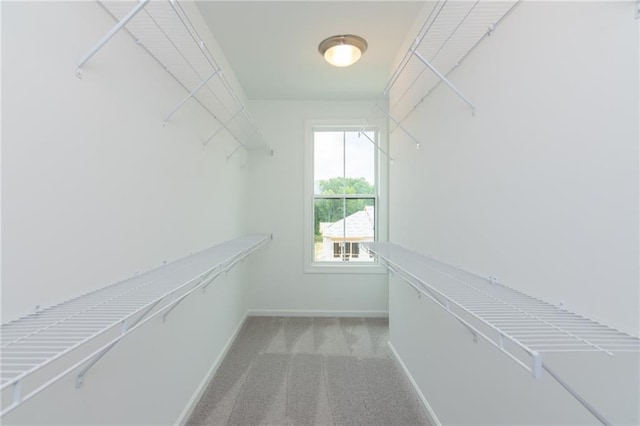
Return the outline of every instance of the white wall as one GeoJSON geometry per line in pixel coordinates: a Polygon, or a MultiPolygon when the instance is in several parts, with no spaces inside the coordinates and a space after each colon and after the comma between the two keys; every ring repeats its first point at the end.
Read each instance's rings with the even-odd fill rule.
{"type": "Polygon", "coordinates": [[[371,102],[251,101],[249,107],[261,131],[275,152],[274,157],[268,161],[252,160],[250,164],[251,182],[249,190],[250,230],[254,232],[273,232],[274,239],[265,249],[264,255],[250,260],[251,280],[252,285],[251,292],[250,309],[257,312],[343,315],[348,314],[363,315],[380,314],[385,315],[387,311],[387,279],[385,274],[333,274],[303,273],[303,249],[304,215],[303,156],[305,120],[343,120],[354,119],[364,121],[372,106],[371,102]]]}
{"type": "MultiPolygon", "coordinates": [[[[198,290],[172,311],[164,324],[160,316],[123,339],[85,375],[83,387],[76,389],[77,372],[71,373],[1,419],[3,425],[96,425],[168,425],[184,420],[199,398],[199,390],[205,386],[213,368],[217,366],[245,317],[246,311],[246,266],[238,266],[211,284],[204,294],[198,290]]],[[[7,393],[3,397],[11,398],[7,393]]]]}
{"type": "MultiPolygon", "coordinates": [[[[422,142],[419,150],[398,130],[391,135],[391,153],[395,160],[390,172],[390,240],[485,276],[496,276],[503,283],[556,304],[562,301],[568,308],[638,335],[640,305],[638,252],[639,184],[638,20],[634,20],[634,2],[522,2],[500,25],[449,77],[477,106],[476,116],[444,85],[439,85],[404,124],[422,142]]],[[[471,343],[465,330],[432,312],[434,305],[416,306],[401,284],[391,283],[391,339],[443,423],[583,423],[585,410],[563,400],[558,393],[522,374],[511,372],[512,368],[471,343]]],[[[615,422],[639,423],[638,360],[619,356],[598,363],[547,358],[615,422]],[[622,376],[610,372],[622,366],[627,370],[622,376]]]]}
{"type": "MultiPolygon", "coordinates": [[[[481,338],[475,344],[470,333],[447,313],[425,297],[418,299],[416,291],[399,278],[391,277],[390,282],[390,341],[442,425],[470,424],[501,425],[594,425],[600,423],[546,372],[538,379],[481,338]]],[[[638,356],[634,353],[618,353],[613,357],[603,353],[590,352],[573,354],[543,354],[546,363],[613,424],[638,425],[639,377],[638,356]]]]}
{"type": "MultiPolygon", "coordinates": [[[[74,76],[75,64],[115,22],[96,2],[2,2],[2,322],[30,313],[36,305],[47,306],[106,285],[240,235],[246,233],[245,204],[247,174],[241,170],[244,152],[225,162],[225,149],[230,152],[235,142],[224,134],[204,148],[201,142],[218,127],[212,118],[196,102],[189,102],[163,129],[162,118],[187,94],[126,32],[118,33],[86,66],[82,80],[74,76]]],[[[246,313],[245,270],[241,268],[180,306],[165,325],[155,321],[122,342],[90,372],[83,390],[75,391],[72,377],[7,416],[6,423],[125,423],[166,424],[175,421],[246,313]]]]}

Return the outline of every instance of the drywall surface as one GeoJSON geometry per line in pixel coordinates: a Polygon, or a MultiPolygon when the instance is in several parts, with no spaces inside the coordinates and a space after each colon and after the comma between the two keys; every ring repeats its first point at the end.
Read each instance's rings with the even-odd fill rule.
{"type": "Polygon", "coordinates": [[[303,158],[305,120],[343,121],[349,119],[364,120],[372,107],[371,102],[258,101],[251,101],[249,107],[268,144],[274,149],[274,155],[271,159],[250,161],[249,209],[252,213],[249,226],[252,232],[272,232],[275,239],[265,248],[264,256],[249,260],[251,267],[251,291],[250,310],[266,312],[315,315],[330,314],[387,314],[387,274],[356,274],[304,273],[303,258],[304,207],[303,158]]]}
{"type": "MultiPolygon", "coordinates": [[[[240,169],[246,157],[242,151],[227,162],[224,156],[237,146],[230,136],[222,134],[205,148],[201,142],[219,126],[196,102],[188,102],[163,128],[161,119],[188,94],[126,32],[120,32],[86,64],[82,80],[74,76],[76,62],[116,23],[97,2],[2,2],[2,322],[33,312],[35,306],[48,306],[129,277],[245,233],[246,173],[240,169]]],[[[89,373],[83,389],[76,391],[73,375],[11,414],[6,423],[94,424],[167,424],[175,421],[246,313],[245,272],[239,269],[180,305],[164,324],[156,320],[123,341],[89,373]]]]}
{"type": "MultiPolygon", "coordinates": [[[[532,295],[638,335],[639,329],[639,149],[638,23],[632,2],[522,2],[448,77],[478,107],[475,118],[461,100],[441,83],[402,124],[422,142],[419,149],[398,129],[391,134],[390,149],[395,161],[390,170],[390,241],[485,276],[496,276],[499,281],[532,295]]],[[[566,401],[547,388],[546,377],[541,384],[484,355],[481,343],[474,346],[464,329],[441,319],[430,304],[412,306],[414,294],[406,294],[391,284],[391,340],[443,424],[541,423],[546,424],[597,422],[584,417],[585,410],[566,401]]],[[[617,356],[601,364],[566,355],[546,358],[560,375],[565,375],[616,423],[639,423],[638,358],[617,356]],[[625,375],[612,372],[624,365],[625,375]]]]}
{"type": "Polygon", "coordinates": [[[242,154],[226,163],[224,150],[234,148],[231,138],[224,134],[204,148],[202,143],[218,125],[196,102],[190,102],[163,128],[161,119],[183,99],[186,93],[165,71],[124,32],[118,34],[86,65],[82,80],[74,75],[76,61],[115,23],[98,4],[77,3],[15,3],[3,5],[3,129],[3,321],[31,312],[37,304],[45,306],[96,287],[100,287],[225,240],[239,236],[243,231],[245,173],[241,172],[242,154]]]}
{"type": "MultiPolygon", "coordinates": [[[[480,337],[476,344],[471,333],[448,313],[424,296],[419,298],[416,291],[399,278],[391,277],[390,282],[390,298],[389,302],[391,342],[441,424],[446,425],[468,424],[501,425],[599,425],[599,421],[547,373],[537,380],[526,370],[480,337]]],[[[547,354],[543,356],[545,362],[583,397],[613,424],[638,425],[638,401],[640,397],[638,381],[639,370],[637,354],[631,353],[620,353],[613,357],[603,353],[577,353],[570,357],[565,354],[547,354]]]]}
{"type": "Polygon", "coordinates": [[[214,362],[223,354],[246,315],[246,266],[239,266],[209,285],[204,294],[198,290],[172,311],[163,323],[161,315],[123,339],[85,375],[82,388],[76,389],[76,373],[71,373],[3,418],[3,425],[48,425],[52,424],[77,425],[157,425],[176,424],[191,403],[196,402],[200,385],[206,386],[206,380],[214,362]]]}

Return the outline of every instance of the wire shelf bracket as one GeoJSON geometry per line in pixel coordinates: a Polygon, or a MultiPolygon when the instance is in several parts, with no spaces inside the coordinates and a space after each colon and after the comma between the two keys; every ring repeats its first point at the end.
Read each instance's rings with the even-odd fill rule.
{"type": "Polygon", "coordinates": [[[236,147],[230,154],[226,156],[226,161],[228,162],[241,148],[240,144],[239,146],[236,147]]]}
{"type": "Polygon", "coordinates": [[[394,161],[393,159],[383,148],[364,132],[363,133],[362,128],[358,133],[358,137],[363,136],[370,142],[375,146],[375,148],[388,158],[391,163],[394,161]]]}
{"type": "Polygon", "coordinates": [[[475,338],[479,336],[533,375],[538,380],[545,370],[551,376],[603,424],[610,423],[574,389],[544,363],[542,354],[558,352],[572,353],[583,352],[598,352],[613,355],[617,352],[640,352],[640,338],[633,336],[560,307],[548,303],[496,282],[495,278],[484,278],[391,243],[367,242],[361,244],[391,273],[399,277],[421,294],[433,301],[465,326],[475,338]]]}
{"type": "Polygon", "coordinates": [[[106,34],[99,40],[93,48],[78,61],[76,74],[80,79],[82,76],[82,68],[103,46],[133,18],[142,10],[147,6],[150,0],[142,0],[106,34]]]}
{"type": "MultiPolygon", "coordinates": [[[[427,14],[410,45],[392,73],[382,92],[382,98],[386,98],[389,105],[385,113],[392,123],[389,134],[400,128],[406,134],[410,134],[403,122],[418,110],[420,105],[424,102],[438,85],[445,84],[470,108],[472,115],[476,115],[477,107],[449,78],[449,74],[460,65],[477,46],[494,32],[497,26],[522,0],[506,0],[502,2],[493,2],[482,0],[459,2],[448,0],[437,0],[425,5],[427,14]]],[[[410,137],[419,145],[414,136],[410,137]]]]}
{"type": "Polygon", "coordinates": [[[476,108],[472,102],[446,77],[441,73],[426,59],[416,50],[412,48],[411,53],[417,58],[426,66],[443,82],[452,90],[471,108],[472,113],[475,117],[476,108]]]}
{"type": "MultiPolygon", "coordinates": [[[[367,242],[362,245],[376,256],[387,269],[406,280],[415,288],[435,299],[438,304],[447,310],[462,317],[466,322],[473,326],[472,320],[496,334],[491,340],[497,348],[505,347],[504,342],[509,341],[529,355],[557,352],[600,352],[610,355],[620,352],[640,352],[640,339],[609,326],[597,322],[565,309],[527,295],[488,278],[480,277],[471,273],[393,244],[367,242]]],[[[526,370],[542,372],[537,368],[532,368],[525,363],[526,370]]]]}
{"type": "Polygon", "coordinates": [[[387,116],[389,120],[390,120],[406,134],[415,144],[417,149],[419,149],[420,145],[420,143],[418,139],[412,134],[397,120],[392,116],[390,112],[386,111],[383,107],[377,104],[376,103],[376,107],[387,116]]]}
{"type": "Polygon", "coordinates": [[[265,235],[248,235],[215,246],[123,281],[86,294],[2,325],[0,330],[2,363],[0,367],[0,392],[10,392],[11,398],[3,399],[0,418],[71,373],[76,372],[76,388],[81,388],[87,374],[119,341],[161,314],[164,322],[172,310],[200,287],[204,290],[217,278],[270,241],[272,237],[265,235]]]}
{"type": "Polygon", "coordinates": [[[228,126],[238,115],[239,114],[244,111],[244,107],[232,115],[226,122],[222,123],[220,123],[221,125],[216,131],[203,142],[204,147],[205,146],[213,139],[223,130],[227,130],[233,137],[233,133],[232,133],[228,130],[228,126]]]}
{"type": "Polygon", "coordinates": [[[209,80],[220,73],[221,69],[217,69],[207,77],[200,82],[178,105],[168,114],[163,121],[162,126],[166,125],[166,123],[185,103],[195,95],[197,91],[201,89],[209,80]]]}
{"type": "Polygon", "coordinates": [[[99,4],[112,16],[117,23],[78,63],[77,75],[81,77],[83,67],[119,30],[123,29],[188,93],[162,120],[163,127],[191,98],[199,103],[245,150],[250,151],[265,149],[269,150],[258,129],[256,124],[236,90],[237,86],[231,84],[182,4],[176,0],[160,2],[124,0],[116,2],[98,0],[99,4]]]}

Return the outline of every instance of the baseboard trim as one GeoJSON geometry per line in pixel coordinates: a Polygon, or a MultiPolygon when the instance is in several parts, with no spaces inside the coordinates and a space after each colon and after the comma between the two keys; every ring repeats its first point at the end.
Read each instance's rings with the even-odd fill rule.
{"type": "Polygon", "coordinates": [[[408,369],[397,352],[390,341],[386,342],[395,360],[401,368],[408,379],[412,385],[418,396],[424,406],[428,416],[429,416],[431,421],[434,426],[441,426],[442,424],[419,387],[417,383],[416,383],[408,369]]]}
{"type": "Polygon", "coordinates": [[[240,322],[216,359],[200,384],[192,396],[184,409],[174,424],[177,425],[184,426],[195,409],[198,402],[199,402],[214,376],[222,361],[247,320],[250,314],[246,313],[240,322]]]}
{"type": "Polygon", "coordinates": [[[247,315],[250,316],[285,317],[346,317],[369,318],[388,318],[388,311],[336,311],[314,310],[249,310],[247,315]]]}

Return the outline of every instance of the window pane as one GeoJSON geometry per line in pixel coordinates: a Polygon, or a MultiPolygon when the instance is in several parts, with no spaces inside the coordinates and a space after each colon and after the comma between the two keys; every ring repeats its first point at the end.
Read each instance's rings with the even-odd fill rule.
{"type": "Polygon", "coordinates": [[[351,192],[347,191],[347,193],[364,194],[374,194],[375,172],[375,146],[366,136],[375,141],[375,132],[365,132],[361,135],[356,131],[345,132],[345,176],[347,179],[347,185],[353,188],[355,192],[351,192]]]}
{"type": "MultiPolygon", "coordinates": [[[[335,243],[340,244],[341,248],[344,241],[343,232],[341,229],[344,221],[344,199],[316,199],[314,202],[314,221],[315,225],[314,234],[314,261],[335,261],[334,256],[336,252],[335,243]]],[[[337,257],[341,257],[339,253],[337,257]]]]}
{"type": "Polygon", "coordinates": [[[340,179],[344,177],[344,132],[340,131],[314,131],[314,194],[337,194],[343,192],[341,186],[337,188],[330,185],[336,178],[340,179]]]}
{"type": "Polygon", "coordinates": [[[375,198],[368,198],[366,199],[346,199],[346,218],[345,241],[350,242],[352,246],[348,257],[352,261],[373,261],[372,257],[366,255],[360,256],[360,242],[375,241],[375,228],[376,224],[375,215],[375,198]]]}
{"type": "Polygon", "coordinates": [[[373,262],[373,258],[359,245],[363,242],[376,240],[375,203],[377,191],[375,187],[376,177],[376,152],[377,132],[369,131],[361,134],[354,130],[327,131],[313,130],[314,221],[314,262],[373,262]]]}
{"type": "Polygon", "coordinates": [[[358,220],[348,222],[353,226],[358,225],[359,227],[358,234],[366,233],[373,236],[375,220],[375,198],[349,199],[348,197],[345,204],[346,208],[346,216],[350,217],[354,214],[353,218],[358,220]]]}

